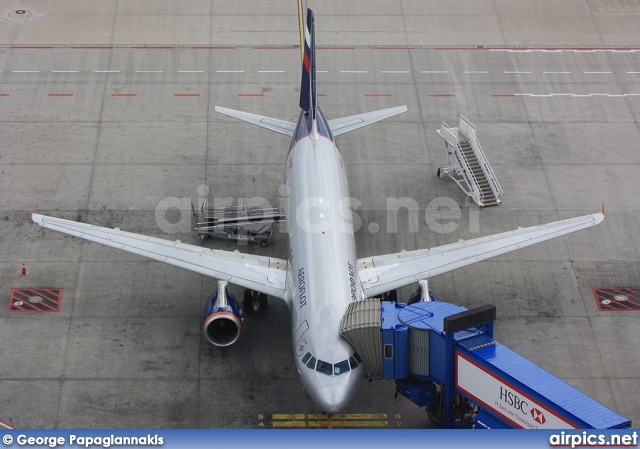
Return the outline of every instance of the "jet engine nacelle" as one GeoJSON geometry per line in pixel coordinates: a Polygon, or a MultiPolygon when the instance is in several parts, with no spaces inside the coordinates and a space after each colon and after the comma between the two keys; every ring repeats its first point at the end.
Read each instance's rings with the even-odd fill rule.
{"type": "Polygon", "coordinates": [[[234,296],[226,291],[227,282],[223,281],[219,281],[218,286],[218,291],[209,298],[206,304],[204,312],[204,332],[206,337],[209,342],[216,346],[223,347],[229,346],[237,341],[240,334],[242,323],[242,311],[234,296]]]}

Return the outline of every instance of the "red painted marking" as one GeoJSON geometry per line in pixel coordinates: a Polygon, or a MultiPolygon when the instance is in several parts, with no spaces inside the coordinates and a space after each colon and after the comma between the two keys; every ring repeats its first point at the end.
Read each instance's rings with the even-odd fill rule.
{"type": "Polygon", "coordinates": [[[2,93],[1,95],[0,93],[0,96],[6,96],[4,97],[11,95],[9,94],[2,93]]]}
{"type": "Polygon", "coordinates": [[[74,96],[74,94],[68,93],[49,93],[48,96],[52,97],[56,97],[60,96],[67,97],[74,96]]]}
{"type": "Polygon", "coordinates": [[[121,97],[119,96],[126,97],[134,97],[138,95],[136,94],[127,94],[113,93],[112,96],[121,97]]]}
{"type": "Polygon", "coordinates": [[[16,427],[9,424],[1,420],[0,421],[0,426],[10,429],[17,429],[16,427]]]}
{"type": "Polygon", "coordinates": [[[8,312],[58,312],[60,309],[60,305],[63,289],[57,288],[14,288],[11,292],[8,312]],[[36,296],[43,298],[41,302],[29,302],[29,298],[36,296]],[[23,302],[19,306],[17,302],[23,302]]]}
{"type": "Polygon", "coordinates": [[[172,46],[134,46],[130,48],[137,49],[174,49],[174,47],[172,46]]]}
{"type": "Polygon", "coordinates": [[[253,96],[257,96],[255,97],[260,96],[264,96],[264,94],[238,94],[238,96],[248,96],[246,97],[253,96]]]}
{"type": "Polygon", "coordinates": [[[590,51],[621,51],[640,50],[640,48],[630,47],[586,47],[582,48],[578,47],[483,47],[479,48],[473,47],[442,47],[440,48],[434,48],[434,50],[462,50],[466,51],[471,50],[499,50],[506,51],[510,50],[515,51],[590,51]]]}
{"type": "Polygon", "coordinates": [[[597,304],[599,311],[635,311],[640,310],[640,289],[634,288],[592,288],[597,304]],[[625,301],[620,301],[615,299],[616,294],[625,295],[628,299],[625,301]],[[609,300],[610,304],[603,304],[602,300],[609,300]]]}
{"type": "Polygon", "coordinates": [[[321,97],[325,97],[327,95],[325,94],[317,94],[317,96],[321,97]]]}
{"type": "Polygon", "coordinates": [[[391,94],[364,94],[365,97],[390,97],[393,95],[391,94]]]}
{"type": "Polygon", "coordinates": [[[515,94],[492,94],[493,97],[515,97],[515,94]]]}
{"type": "Polygon", "coordinates": [[[73,46],[70,48],[75,49],[113,49],[113,47],[111,46],[73,46]]]}
{"type": "Polygon", "coordinates": [[[430,97],[453,97],[456,95],[454,94],[429,94],[430,97]]]}
{"type": "Polygon", "coordinates": [[[223,50],[235,50],[236,48],[237,47],[229,46],[195,46],[191,48],[194,49],[204,49],[223,50]]]}
{"type": "Polygon", "coordinates": [[[292,46],[284,46],[280,47],[253,47],[254,50],[292,50],[295,48],[292,46]]]}
{"type": "Polygon", "coordinates": [[[179,97],[198,97],[201,95],[199,94],[174,94],[174,96],[179,97]]]}
{"type": "Polygon", "coordinates": [[[52,49],[55,47],[51,46],[13,46],[10,48],[15,49],[52,49]]]}
{"type": "Polygon", "coordinates": [[[415,47],[375,47],[372,49],[377,50],[415,50],[415,47]]]}

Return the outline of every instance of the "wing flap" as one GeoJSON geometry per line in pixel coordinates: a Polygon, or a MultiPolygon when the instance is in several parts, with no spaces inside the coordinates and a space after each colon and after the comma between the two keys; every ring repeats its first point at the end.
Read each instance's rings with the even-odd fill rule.
{"type": "Polygon", "coordinates": [[[254,290],[262,292],[275,297],[284,298],[287,264],[285,260],[219,250],[213,250],[183,243],[178,240],[173,241],[122,231],[118,228],[112,229],[33,213],[32,218],[34,222],[43,227],[61,232],[175,266],[254,290]]]}
{"type": "Polygon", "coordinates": [[[425,250],[408,251],[358,260],[359,276],[365,296],[370,297],[425,279],[522,248],[597,225],[604,219],[604,214],[594,214],[516,230],[490,236],[455,243],[425,250]]]}

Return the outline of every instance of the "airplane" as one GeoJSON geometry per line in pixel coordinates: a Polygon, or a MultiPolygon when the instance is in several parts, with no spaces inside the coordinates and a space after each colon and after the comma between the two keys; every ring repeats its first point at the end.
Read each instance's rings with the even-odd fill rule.
{"type": "Polygon", "coordinates": [[[179,267],[218,279],[218,289],[206,302],[203,325],[204,335],[211,344],[222,347],[236,343],[242,330],[243,311],[235,297],[226,290],[229,283],[244,287],[247,302],[257,297],[263,303],[268,295],[283,300],[290,310],[295,364],[304,389],[320,410],[330,415],[342,411],[354,396],[364,373],[362,361],[354,349],[339,333],[342,318],[350,303],[381,295],[407,285],[419,283],[422,288],[431,277],[522,248],[599,224],[604,218],[605,212],[578,217],[432,248],[357,259],[345,163],[335,140],[338,136],[406,111],[406,105],[330,120],[326,119],[317,103],[314,12],[308,8],[304,37],[304,53],[299,104],[301,110],[297,123],[219,107],[215,111],[291,137],[291,143],[285,160],[284,179],[290,193],[286,199],[286,226],[288,241],[288,260],[213,249],[47,216],[32,213],[32,220],[38,225],[179,267]]]}

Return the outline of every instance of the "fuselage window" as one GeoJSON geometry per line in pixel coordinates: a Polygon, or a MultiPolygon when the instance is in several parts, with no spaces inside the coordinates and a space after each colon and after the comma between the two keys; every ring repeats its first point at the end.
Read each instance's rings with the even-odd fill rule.
{"type": "Polygon", "coordinates": [[[304,364],[308,363],[307,362],[311,357],[311,356],[310,352],[308,352],[303,356],[302,361],[302,363],[304,364]]]}
{"type": "Polygon", "coordinates": [[[349,363],[346,359],[334,365],[334,374],[336,375],[340,375],[350,370],[349,363]]]}
{"type": "Polygon", "coordinates": [[[331,375],[332,373],[332,364],[325,362],[321,360],[318,360],[316,371],[320,372],[327,375],[331,375]]]}
{"type": "Polygon", "coordinates": [[[312,355],[311,357],[307,363],[306,362],[306,366],[312,369],[315,369],[316,364],[316,360],[312,355]]]}

